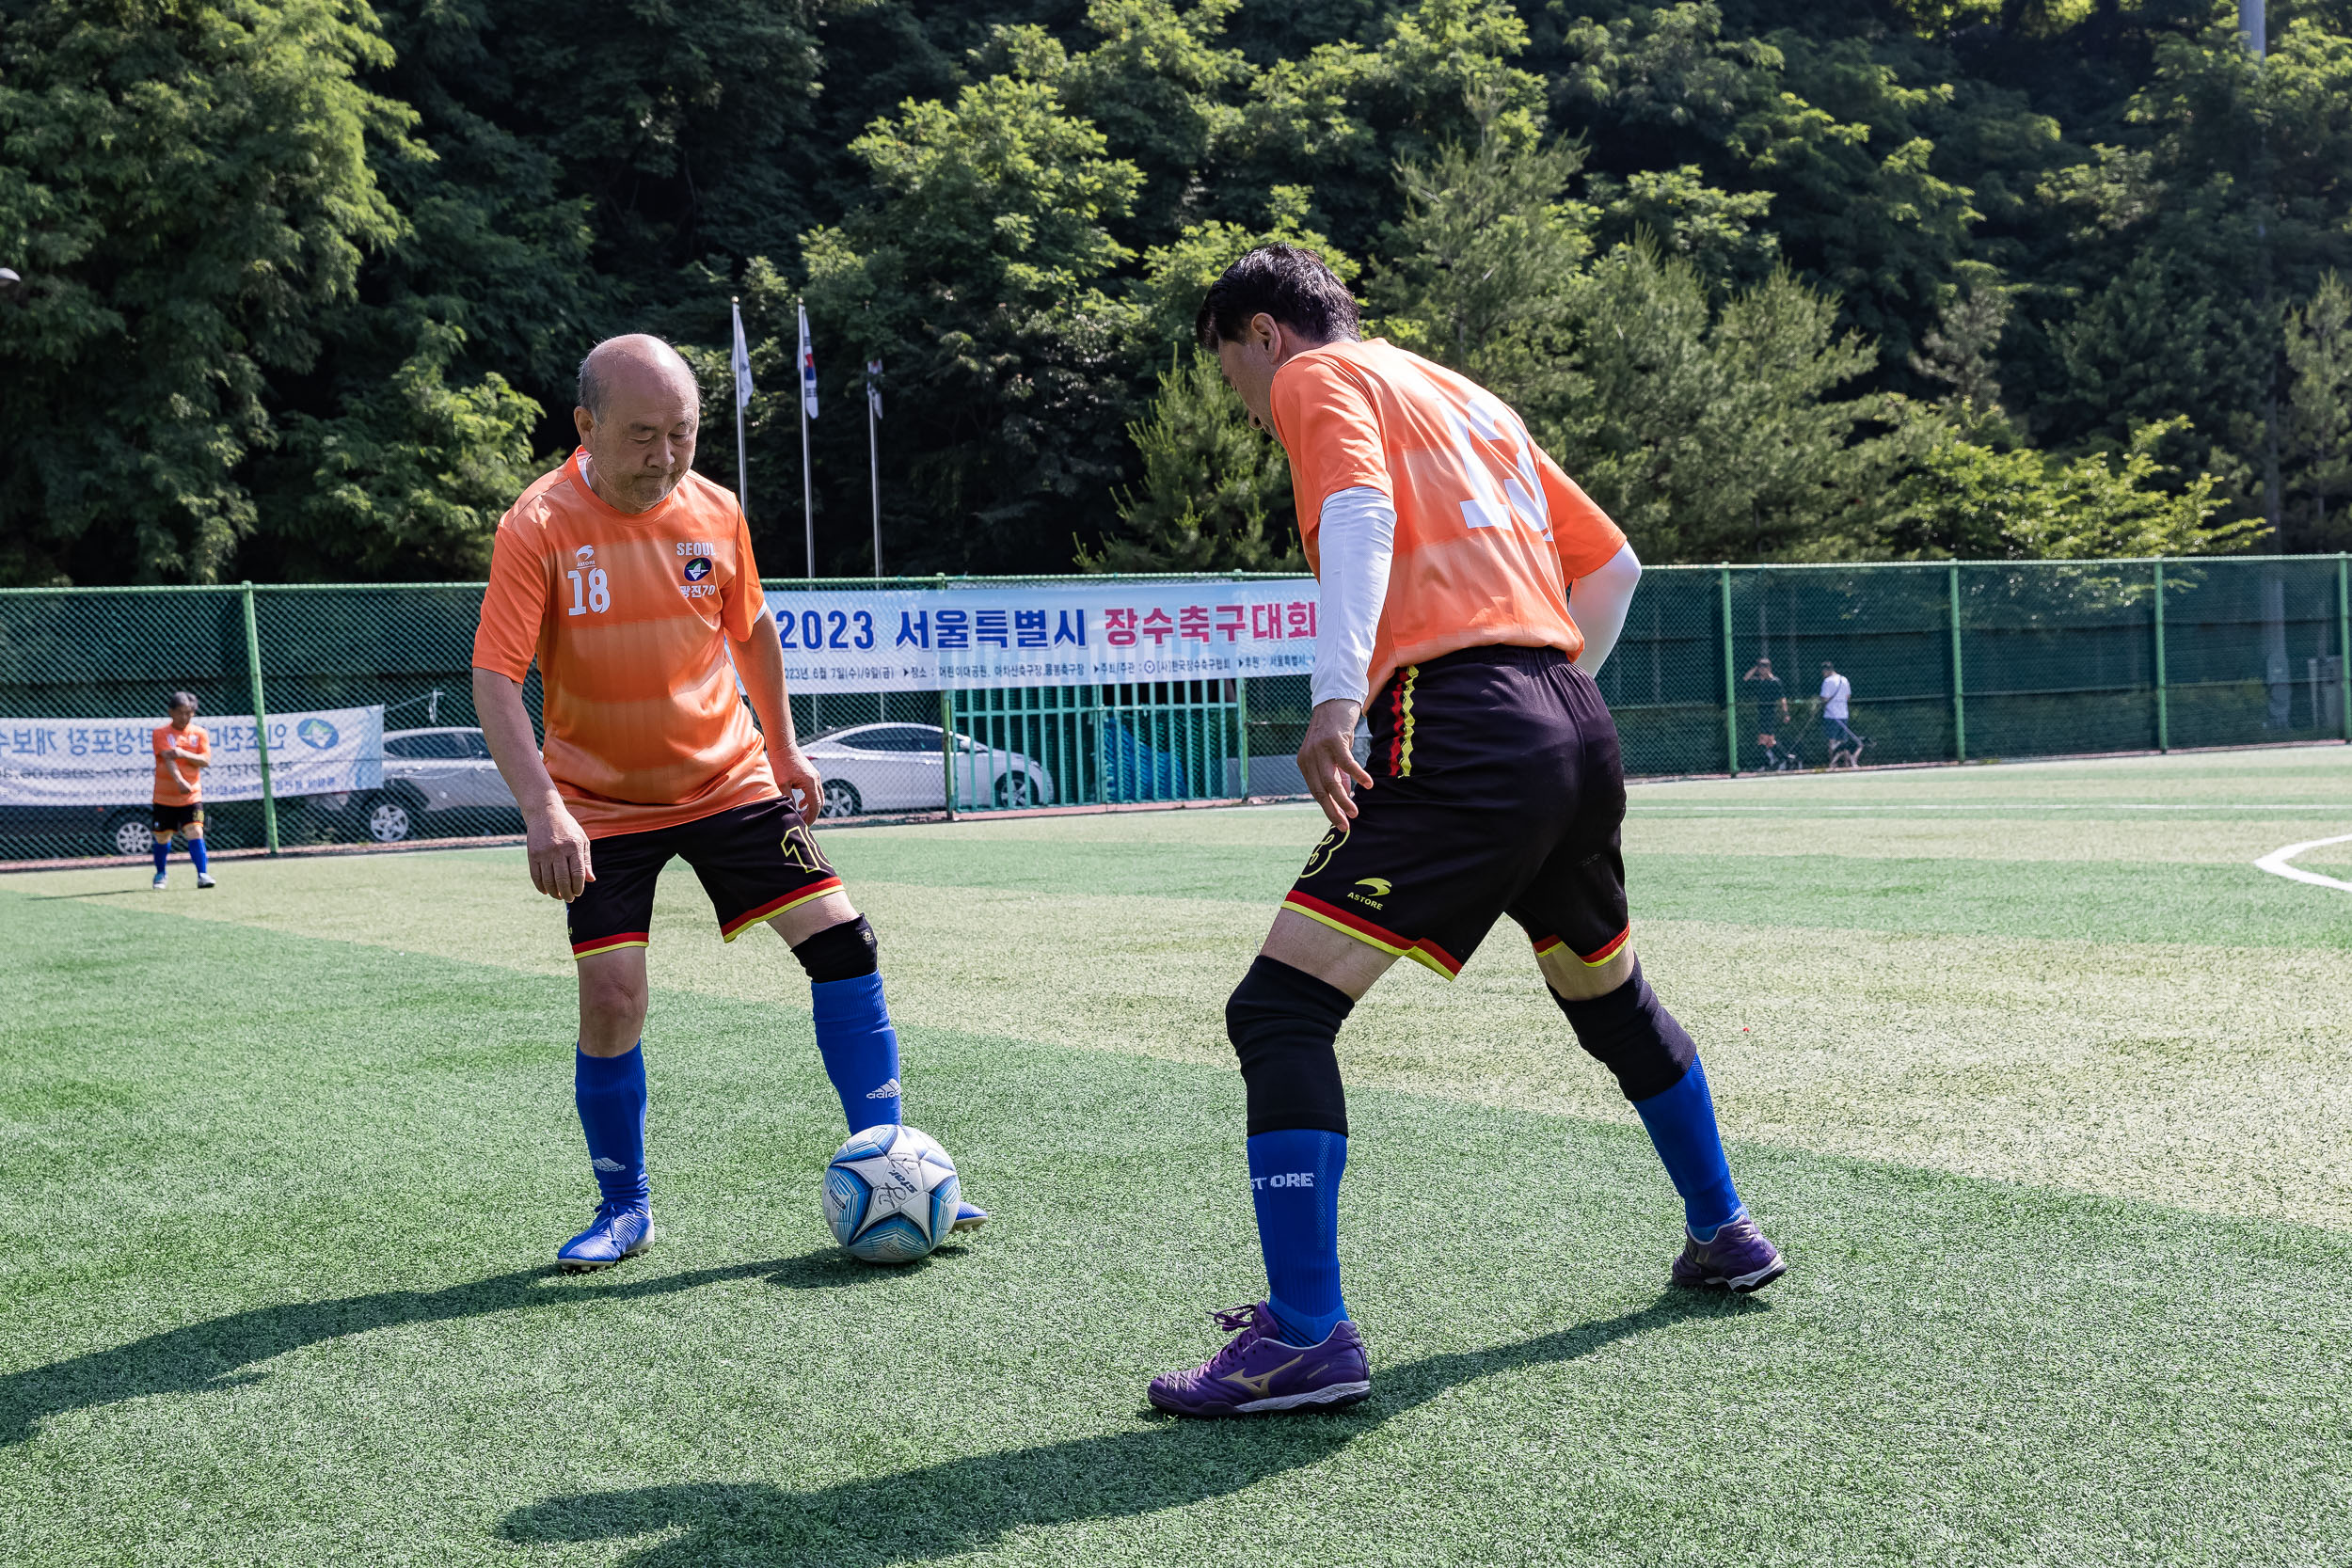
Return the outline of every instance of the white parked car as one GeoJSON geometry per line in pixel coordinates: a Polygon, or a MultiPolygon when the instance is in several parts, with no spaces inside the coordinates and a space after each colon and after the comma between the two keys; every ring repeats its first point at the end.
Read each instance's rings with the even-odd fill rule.
{"type": "MultiPolygon", "coordinates": [[[[421,815],[462,809],[517,811],[516,803],[497,769],[480,728],[449,726],[388,732],[383,738],[383,788],[355,798],[368,837],[382,844],[402,842],[419,832],[421,815]]],[[[322,808],[338,814],[356,802],[354,797],[318,797],[322,808]]]]}
{"type": "MultiPolygon", "coordinates": [[[[822,816],[833,817],[882,811],[943,809],[946,803],[943,730],[937,725],[881,721],[835,731],[805,744],[805,751],[825,779],[822,816]]],[[[1053,803],[1055,781],[1045,767],[1022,753],[979,746],[967,736],[953,736],[959,803],[1021,807],[1053,803]]]]}

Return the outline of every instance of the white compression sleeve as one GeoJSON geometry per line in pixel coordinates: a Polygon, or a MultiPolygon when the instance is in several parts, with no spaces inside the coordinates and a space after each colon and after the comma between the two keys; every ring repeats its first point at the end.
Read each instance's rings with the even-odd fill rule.
{"type": "Polygon", "coordinates": [[[1369,668],[1392,567],[1396,512],[1390,497],[1371,487],[1355,487],[1334,493],[1322,503],[1318,531],[1321,589],[1316,662],[1311,685],[1311,705],[1342,698],[1362,703],[1368,695],[1369,668]]]}
{"type": "Polygon", "coordinates": [[[1570,605],[1572,618],[1584,638],[1584,646],[1576,662],[1585,673],[1596,675],[1620,636],[1643,568],[1629,543],[1604,564],[1572,583],[1570,605]]]}

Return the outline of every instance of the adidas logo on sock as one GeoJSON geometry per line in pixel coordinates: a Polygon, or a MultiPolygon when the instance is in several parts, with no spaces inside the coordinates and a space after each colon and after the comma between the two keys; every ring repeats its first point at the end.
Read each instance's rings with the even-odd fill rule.
{"type": "Polygon", "coordinates": [[[609,1157],[598,1157],[592,1162],[593,1168],[600,1172],[609,1173],[619,1173],[627,1168],[622,1163],[609,1157]]]}
{"type": "Polygon", "coordinates": [[[895,1077],[876,1089],[868,1092],[866,1098],[875,1100],[900,1098],[901,1091],[898,1080],[895,1077]]]}

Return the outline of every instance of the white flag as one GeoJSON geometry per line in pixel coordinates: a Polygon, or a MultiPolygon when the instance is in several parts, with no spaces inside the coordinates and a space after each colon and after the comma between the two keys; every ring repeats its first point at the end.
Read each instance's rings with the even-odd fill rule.
{"type": "Polygon", "coordinates": [[[733,306],[733,344],[731,367],[734,375],[736,403],[739,409],[747,408],[754,392],[753,375],[739,302],[733,306]]]}
{"type": "Polygon", "coordinates": [[[870,415],[878,420],[882,415],[882,392],[879,386],[884,364],[879,357],[868,361],[866,365],[866,387],[870,415]]]}
{"type": "Polygon", "coordinates": [[[818,409],[817,373],[804,304],[799,308],[799,350],[804,414],[812,420],[818,417],[818,409]]]}

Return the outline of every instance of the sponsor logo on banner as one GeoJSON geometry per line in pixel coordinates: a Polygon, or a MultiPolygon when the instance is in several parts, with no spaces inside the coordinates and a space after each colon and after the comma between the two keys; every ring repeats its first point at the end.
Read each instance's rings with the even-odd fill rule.
{"type": "Polygon", "coordinates": [[[340,733],[333,724],[323,719],[313,717],[303,720],[295,730],[297,736],[306,744],[316,750],[324,751],[333,748],[340,738],[340,733]]]}

